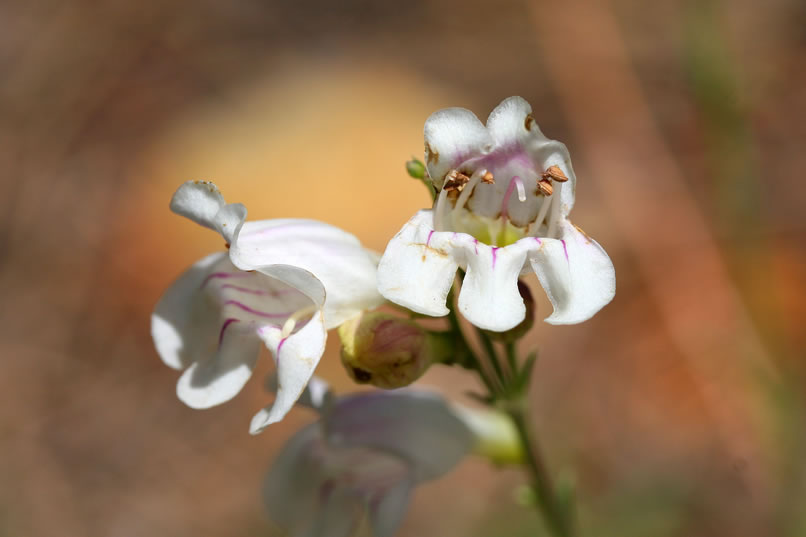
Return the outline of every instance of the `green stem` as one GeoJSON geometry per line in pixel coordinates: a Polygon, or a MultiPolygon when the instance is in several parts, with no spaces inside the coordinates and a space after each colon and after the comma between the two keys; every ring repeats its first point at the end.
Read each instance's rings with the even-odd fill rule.
{"type": "Polygon", "coordinates": [[[518,380],[519,376],[516,344],[512,342],[507,342],[505,345],[506,354],[509,365],[514,377],[518,380]]]}
{"type": "Polygon", "coordinates": [[[492,365],[500,386],[505,386],[506,382],[500,362],[499,362],[497,353],[491,340],[487,334],[481,329],[477,328],[476,330],[482,346],[492,365]]]}
{"type": "MultiPolygon", "coordinates": [[[[478,358],[468,343],[455,312],[455,308],[451,307],[449,312],[448,317],[452,332],[456,335],[457,344],[461,346],[463,355],[466,356],[468,361],[467,368],[476,371],[479,377],[491,395],[492,396],[498,392],[493,382],[487,376],[478,358]]],[[[453,305],[453,291],[449,297],[449,302],[453,305]]]]}
{"type": "Polygon", "coordinates": [[[546,465],[536,441],[530,429],[525,404],[520,404],[509,409],[509,413],[514,422],[526,456],[526,462],[530,470],[534,492],[537,498],[537,502],[550,532],[557,537],[573,537],[575,533],[569,511],[564,509],[557,495],[546,465]]]}

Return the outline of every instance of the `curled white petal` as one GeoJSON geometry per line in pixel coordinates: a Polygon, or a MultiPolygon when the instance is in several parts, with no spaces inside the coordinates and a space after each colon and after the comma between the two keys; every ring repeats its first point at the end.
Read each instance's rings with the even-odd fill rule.
{"type": "Polygon", "coordinates": [[[615,294],[615,271],[611,261],[600,245],[566,220],[560,225],[560,238],[555,240],[546,240],[542,248],[535,250],[530,257],[531,265],[554,308],[552,315],[545,321],[552,324],[572,324],[586,321],[612,300],[615,294]]]}
{"type": "Polygon", "coordinates": [[[227,204],[216,185],[210,182],[190,181],[182,185],[173,196],[171,207],[173,211],[220,233],[229,245],[230,258],[236,267],[247,271],[270,265],[291,265],[312,273],[328,290],[328,299],[324,306],[325,320],[327,328],[333,328],[363,311],[379,306],[384,301],[377,291],[376,274],[378,254],[363,247],[356,237],[338,228],[318,221],[301,219],[281,219],[246,222],[247,210],[241,203],[227,204]]]}
{"type": "Polygon", "coordinates": [[[282,264],[294,266],[309,272],[319,280],[327,291],[327,299],[324,305],[324,315],[326,326],[331,329],[365,310],[379,306],[383,301],[377,290],[376,276],[377,254],[362,247],[356,237],[338,228],[317,221],[300,219],[278,219],[245,223],[230,247],[230,257],[236,265],[247,270],[269,265],[282,264]]]}
{"type": "Polygon", "coordinates": [[[226,203],[222,194],[214,183],[206,181],[188,181],[180,186],[171,199],[170,206],[171,210],[177,214],[184,216],[203,226],[216,230],[215,219],[218,212],[226,203]]]}
{"type": "Polygon", "coordinates": [[[293,282],[294,288],[302,292],[313,301],[312,316],[300,330],[289,335],[281,327],[263,326],[258,333],[274,356],[277,367],[277,391],[274,403],[258,412],[253,419],[250,426],[250,434],[257,434],[269,425],[280,420],[288,413],[305,389],[324,351],[327,331],[324,325],[321,307],[325,299],[325,292],[321,282],[310,273],[296,267],[281,265],[261,267],[262,272],[287,283],[293,282]]]}

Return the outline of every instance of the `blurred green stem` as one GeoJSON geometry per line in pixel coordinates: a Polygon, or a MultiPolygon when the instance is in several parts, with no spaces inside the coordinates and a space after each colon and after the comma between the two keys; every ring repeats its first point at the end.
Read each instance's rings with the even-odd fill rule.
{"type": "Polygon", "coordinates": [[[535,437],[530,427],[526,401],[524,397],[508,410],[514,422],[526,456],[526,462],[531,473],[532,483],[538,506],[544,518],[549,531],[556,537],[573,537],[575,533],[570,509],[564,509],[560,501],[535,437]]]}

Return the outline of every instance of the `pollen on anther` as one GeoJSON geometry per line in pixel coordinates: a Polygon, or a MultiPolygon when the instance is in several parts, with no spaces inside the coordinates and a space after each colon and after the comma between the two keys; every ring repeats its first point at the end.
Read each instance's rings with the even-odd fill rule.
{"type": "Polygon", "coordinates": [[[541,194],[545,196],[550,196],[553,192],[553,188],[549,180],[543,179],[537,182],[537,194],[541,194]]]}
{"type": "Polygon", "coordinates": [[[462,173],[457,170],[453,169],[446,176],[445,182],[442,189],[449,192],[461,192],[470,179],[468,176],[462,173]]]}
{"type": "Polygon", "coordinates": [[[559,166],[553,165],[546,169],[546,170],[542,175],[542,179],[547,181],[552,180],[559,182],[564,182],[568,181],[568,177],[567,177],[559,166]]]}

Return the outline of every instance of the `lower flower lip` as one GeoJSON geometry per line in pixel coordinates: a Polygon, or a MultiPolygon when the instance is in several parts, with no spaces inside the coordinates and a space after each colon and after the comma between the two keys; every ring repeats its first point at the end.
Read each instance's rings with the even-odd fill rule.
{"type": "Polygon", "coordinates": [[[559,238],[525,236],[503,247],[486,244],[468,234],[456,231],[436,231],[433,227],[434,216],[432,210],[424,210],[417,213],[390,242],[379,265],[378,280],[380,292],[389,300],[418,313],[437,317],[447,315],[446,301],[457,270],[461,268],[467,271],[459,296],[459,311],[474,325],[485,330],[504,332],[520,324],[525,316],[525,307],[517,288],[518,277],[535,271],[555,310],[546,320],[551,324],[572,324],[587,320],[612,299],[615,291],[615,278],[612,263],[600,246],[564,219],[555,225],[559,238]]]}

